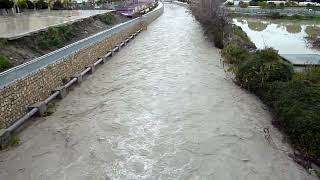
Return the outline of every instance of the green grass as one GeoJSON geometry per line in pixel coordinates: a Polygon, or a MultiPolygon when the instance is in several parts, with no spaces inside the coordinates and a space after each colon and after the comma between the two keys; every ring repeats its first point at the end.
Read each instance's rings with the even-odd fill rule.
{"type": "Polygon", "coordinates": [[[20,140],[18,136],[16,135],[12,135],[9,141],[9,145],[12,146],[16,146],[20,144],[20,140]]]}
{"type": "Polygon", "coordinates": [[[44,116],[50,116],[51,115],[55,112],[57,107],[57,103],[55,102],[50,102],[47,107],[47,111],[45,112],[44,116]]]}
{"type": "Polygon", "coordinates": [[[300,72],[295,72],[294,75],[294,79],[297,80],[307,81],[311,83],[318,84],[320,84],[320,66],[312,66],[310,67],[306,67],[304,71],[300,72]]]}
{"type": "Polygon", "coordinates": [[[3,71],[8,69],[12,67],[12,65],[8,59],[8,58],[2,55],[0,55],[0,71],[3,71]]]}
{"type": "Polygon", "coordinates": [[[36,43],[38,48],[40,49],[47,50],[59,48],[63,47],[66,43],[72,39],[75,35],[73,31],[73,28],[69,25],[64,25],[66,26],[54,27],[50,27],[48,30],[48,31],[41,33],[38,37],[37,35],[36,43]]]}
{"type": "Polygon", "coordinates": [[[248,43],[251,43],[251,41],[249,37],[247,35],[241,28],[237,26],[233,26],[232,29],[234,34],[239,37],[243,40],[248,43]]]}
{"type": "Polygon", "coordinates": [[[105,14],[99,16],[100,21],[101,21],[106,24],[109,25],[111,25],[115,23],[116,21],[116,19],[114,15],[115,14],[109,13],[105,14]]]}

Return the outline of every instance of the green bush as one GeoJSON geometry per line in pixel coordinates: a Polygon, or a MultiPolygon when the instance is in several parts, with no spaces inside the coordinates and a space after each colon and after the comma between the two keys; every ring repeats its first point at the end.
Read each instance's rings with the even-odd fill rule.
{"type": "Polygon", "coordinates": [[[61,1],[59,0],[57,0],[53,3],[52,8],[54,10],[60,10],[64,9],[64,7],[61,1]]]}
{"type": "Polygon", "coordinates": [[[273,2],[269,2],[268,5],[269,8],[276,8],[276,4],[273,2]]]}
{"type": "Polygon", "coordinates": [[[318,66],[313,66],[311,67],[307,67],[304,71],[300,72],[296,72],[294,75],[294,79],[299,80],[305,81],[316,84],[320,84],[320,67],[318,66]]]}
{"type": "Polygon", "coordinates": [[[48,3],[43,0],[40,0],[35,3],[36,9],[47,9],[48,7],[48,3]]]}
{"type": "Polygon", "coordinates": [[[42,33],[38,38],[36,41],[36,42],[40,48],[45,50],[58,48],[63,47],[63,45],[73,38],[75,35],[71,26],[61,26],[59,27],[50,27],[47,32],[42,33]]]}
{"type": "Polygon", "coordinates": [[[238,36],[239,37],[244,41],[248,42],[252,42],[251,41],[247,35],[242,29],[241,27],[237,26],[233,26],[232,28],[234,35],[238,36]]]}
{"type": "Polygon", "coordinates": [[[280,3],[278,6],[278,8],[283,9],[285,8],[285,4],[284,3],[280,3]]]}
{"type": "Polygon", "coordinates": [[[293,81],[285,82],[275,82],[268,85],[265,89],[262,98],[274,111],[277,117],[278,123],[280,126],[286,133],[289,137],[293,145],[295,146],[306,155],[310,157],[316,158],[320,157],[320,85],[313,84],[303,81],[297,81],[293,81]]]}
{"type": "Polygon", "coordinates": [[[22,9],[28,8],[27,0],[17,0],[16,3],[17,6],[22,9]]]}
{"type": "Polygon", "coordinates": [[[256,1],[250,1],[249,4],[251,6],[258,6],[258,3],[260,2],[256,1]]]}
{"type": "Polygon", "coordinates": [[[3,71],[12,67],[12,65],[8,59],[8,58],[2,55],[0,55],[0,71],[3,71]]]}
{"type": "Polygon", "coordinates": [[[238,64],[242,63],[250,58],[250,54],[248,50],[243,47],[239,46],[236,42],[230,42],[224,47],[221,53],[224,58],[224,62],[228,64],[238,64]]]}
{"type": "Polygon", "coordinates": [[[246,8],[250,5],[249,4],[241,1],[239,4],[241,8],[246,8]]]}
{"type": "Polygon", "coordinates": [[[263,2],[258,2],[258,6],[262,6],[260,7],[265,8],[269,5],[268,4],[266,1],[261,1],[263,2]]]}
{"type": "Polygon", "coordinates": [[[115,23],[116,19],[114,15],[115,14],[109,13],[102,15],[99,16],[100,21],[101,21],[106,24],[109,25],[111,25],[115,23]]]}
{"type": "Polygon", "coordinates": [[[233,6],[234,4],[234,3],[229,1],[224,5],[229,6],[233,6]]]}
{"type": "Polygon", "coordinates": [[[241,27],[233,25],[230,31],[231,31],[231,36],[230,34],[232,41],[233,41],[243,48],[249,49],[251,50],[255,50],[256,48],[255,44],[253,43],[247,35],[242,29],[241,27]]]}
{"type": "Polygon", "coordinates": [[[288,81],[292,79],[293,73],[293,67],[288,63],[282,61],[278,55],[274,50],[270,49],[263,50],[257,51],[253,58],[246,62],[241,64],[235,72],[236,77],[236,81],[243,87],[253,91],[254,92],[262,88],[267,84],[271,82],[278,81],[288,81]]]}
{"type": "Polygon", "coordinates": [[[34,9],[35,7],[34,3],[32,1],[28,0],[27,3],[28,10],[29,9],[34,9]]]}

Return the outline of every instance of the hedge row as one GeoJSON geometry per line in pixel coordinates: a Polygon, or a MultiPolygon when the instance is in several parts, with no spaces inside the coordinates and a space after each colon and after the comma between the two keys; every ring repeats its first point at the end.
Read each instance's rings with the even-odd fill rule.
{"type": "Polygon", "coordinates": [[[233,38],[227,43],[222,51],[222,55],[224,58],[224,63],[229,64],[229,69],[235,76],[235,82],[241,86],[249,90],[259,96],[264,103],[268,105],[274,114],[276,119],[274,123],[278,125],[286,134],[289,138],[293,146],[307,157],[312,159],[316,162],[320,163],[320,67],[312,67],[308,68],[303,72],[294,72],[292,65],[282,60],[276,51],[272,48],[268,48],[261,50],[250,50],[244,46],[239,44],[239,38],[247,41],[246,37],[241,37],[233,32],[233,38]]]}

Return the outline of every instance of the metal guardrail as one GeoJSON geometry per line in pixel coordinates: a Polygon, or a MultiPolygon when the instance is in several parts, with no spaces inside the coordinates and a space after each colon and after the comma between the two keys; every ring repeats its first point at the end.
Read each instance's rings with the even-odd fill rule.
{"type": "Polygon", "coordinates": [[[320,11],[316,11],[312,10],[311,11],[307,9],[272,9],[254,8],[245,8],[235,7],[233,8],[229,8],[232,12],[241,13],[259,14],[270,14],[277,13],[291,15],[297,14],[304,15],[320,15],[320,11]]]}
{"type": "Polygon", "coordinates": [[[0,88],[9,84],[10,83],[27,76],[37,71],[42,68],[54,63],[80,50],[88,47],[96,43],[100,42],[113,35],[135,24],[143,21],[154,13],[157,13],[157,9],[163,8],[163,5],[160,3],[158,7],[152,11],[142,16],[123,23],[117,25],[111,28],[93,35],[91,36],[59,49],[47,54],[15,67],[1,73],[0,74],[0,88]]]}

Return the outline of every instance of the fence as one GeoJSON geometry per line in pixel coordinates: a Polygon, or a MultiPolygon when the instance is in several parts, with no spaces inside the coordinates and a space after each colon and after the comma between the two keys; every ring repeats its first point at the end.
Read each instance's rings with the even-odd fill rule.
{"type": "Polygon", "coordinates": [[[294,8],[288,9],[290,8],[278,9],[272,9],[254,8],[245,8],[236,7],[232,8],[227,8],[233,12],[238,13],[256,14],[271,14],[278,13],[284,15],[296,15],[294,14],[303,15],[311,16],[316,15],[320,15],[320,11],[311,10],[302,8],[298,8],[292,9],[294,8]]]}

